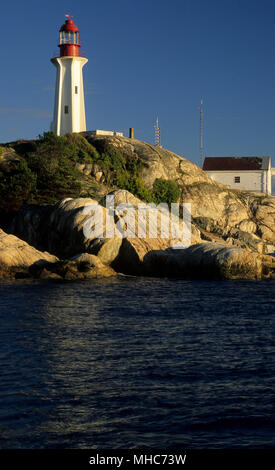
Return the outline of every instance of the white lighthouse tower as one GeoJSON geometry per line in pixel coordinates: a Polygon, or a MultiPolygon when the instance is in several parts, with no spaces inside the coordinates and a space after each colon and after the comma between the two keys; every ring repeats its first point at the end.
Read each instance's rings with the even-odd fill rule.
{"type": "Polygon", "coordinates": [[[79,132],[86,131],[86,124],[84,98],[82,68],[87,63],[88,59],[79,56],[80,43],[79,40],[79,31],[72,19],[67,19],[60,29],[60,39],[59,44],[60,52],[60,56],[52,58],[51,61],[55,66],[57,70],[56,75],[56,81],[55,98],[53,122],[51,124],[51,130],[58,135],[63,135],[69,132],[79,132]]]}

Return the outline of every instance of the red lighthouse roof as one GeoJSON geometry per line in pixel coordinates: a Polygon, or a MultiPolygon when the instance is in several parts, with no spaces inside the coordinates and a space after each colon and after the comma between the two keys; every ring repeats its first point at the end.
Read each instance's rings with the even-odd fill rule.
{"type": "Polygon", "coordinates": [[[68,56],[69,57],[73,56],[74,57],[78,57],[79,55],[80,42],[79,39],[79,31],[77,27],[69,16],[70,15],[66,15],[67,18],[65,22],[61,27],[59,31],[60,33],[60,41],[59,45],[60,49],[60,57],[68,56]]]}
{"type": "Polygon", "coordinates": [[[70,32],[68,31],[75,32],[79,32],[79,31],[77,27],[74,23],[72,19],[67,19],[63,25],[61,27],[59,31],[61,32],[63,31],[70,32]]]}

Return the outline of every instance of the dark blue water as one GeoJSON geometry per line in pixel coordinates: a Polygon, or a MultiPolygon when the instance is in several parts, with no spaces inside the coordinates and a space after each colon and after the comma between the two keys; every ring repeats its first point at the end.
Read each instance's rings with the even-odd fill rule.
{"type": "Polygon", "coordinates": [[[0,284],[0,366],[1,370],[0,395],[0,448],[7,448],[168,448],[258,448],[275,447],[275,400],[273,395],[275,372],[274,296],[275,282],[218,282],[184,281],[125,278],[118,280],[66,283],[39,283],[21,282],[0,284]]]}

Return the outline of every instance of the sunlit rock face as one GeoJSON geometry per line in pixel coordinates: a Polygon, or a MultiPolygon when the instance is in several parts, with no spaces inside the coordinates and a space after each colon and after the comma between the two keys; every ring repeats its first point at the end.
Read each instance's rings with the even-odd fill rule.
{"type": "Polygon", "coordinates": [[[40,265],[50,264],[58,261],[58,258],[46,252],[41,252],[15,236],[6,233],[0,229],[0,278],[11,277],[18,277],[25,274],[27,277],[30,266],[35,264],[40,265]]]}
{"type": "MultiPolygon", "coordinates": [[[[248,265],[253,266],[252,259],[256,260],[258,255],[275,253],[275,198],[248,192],[235,190],[213,181],[204,171],[190,161],[167,150],[133,139],[115,136],[110,137],[85,135],[86,139],[96,146],[99,141],[107,141],[109,145],[129,156],[134,156],[142,160],[144,164],[141,177],[148,188],[152,188],[156,177],[176,181],[180,191],[179,203],[191,203],[191,231],[190,244],[214,244],[225,247],[223,252],[232,260],[233,254],[247,260],[248,265]]],[[[54,205],[40,206],[26,205],[15,216],[10,227],[11,232],[40,251],[47,251],[60,258],[67,259],[82,253],[86,253],[96,256],[106,266],[110,266],[118,272],[129,274],[143,274],[149,254],[159,252],[167,254],[166,250],[172,247],[175,241],[172,236],[161,237],[158,232],[156,237],[138,237],[136,231],[136,221],[128,226],[135,236],[121,236],[114,230],[113,236],[106,236],[106,218],[109,210],[106,206],[107,196],[112,196],[114,204],[114,227],[120,222],[123,228],[123,215],[116,210],[118,205],[125,204],[136,208],[142,201],[128,191],[121,189],[110,188],[103,182],[105,196],[99,195],[94,199],[84,197],[63,199],[54,205]],[[90,223],[90,227],[99,225],[99,220],[94,217],[92,222],[88,222],[93,213],[86,208],[99,207],[103,215],[103,233],[86,234],[84,227],[90,223]]],[[[190,249],[189,254],[198,257],[200,252],[204,260],[210,258],[209,249],[201,247],[198,252],[190,249]]],[[[248,276],[240,266],[240,276],[248,276]]],[[[257,278],[259,270],[255,264],[255,275],[257,278]]],[[[102,174],[99,179],[106,181],[102,174]]],[[[242,265],[234,262],[232,266],[242,265]]],[[[96,167],[96,171],[105,171],[96,167]]],[[[182,256],[178,250],[178,257],[182,256]]],[[[231,267],[228,272],[233,273],[231,267]]]]}
{"type": "MultiPolygon", "coordinates": [[[[106,141],[117,150],[129,155],[139,157],[145,164],[142,173],[142,178],[145,184],[151,188],[156,178],[173,179],[179,186],[181,193],[180,201],[186,203],[190,202],[192,206],[192,216],[194,224],[208,232],[224,238],[231,237],[229,233],[232,228],[237,228],[242,231],[254,234],[260,238],[262,242],[275,245],[275,198],[233,189],[214,181],[200,168],[189,160],[158,146],[154,146],[138,140],[115,136],[111,137],[101,136],[86,136],[87,140],[94,145],[101,141],[106,141]],[[207,222],[207,228],[200,224],[202,217],[207,222]]],[[[238,235],[234,238],[237,244],[238,235]]]]}
{"type": "Polygon", "coordinates": [[[205,244],[197,244],[183,250],[152,251],[144,257],[144,272],[148,275],[154,276],[173,277],[187,279],[251,279],[275,278],[275,258],[269,256],[256,253],[236,247],[229,247],[216,243],[207,243],[205,244]]]}

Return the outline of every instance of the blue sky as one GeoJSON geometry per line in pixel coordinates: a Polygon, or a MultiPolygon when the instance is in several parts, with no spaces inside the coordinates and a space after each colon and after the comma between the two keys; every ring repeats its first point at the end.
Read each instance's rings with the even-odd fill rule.
{"type": "Polygon", "coordinates": [[[84,80],[87,129],[99,128],[121,130],[127,134],[129,127],[135,127],[135,137],[148,142],[154,142],[154,119],[159,116],[163,146],[198,163],[199,155],[200,98],[204,100],[204,153],[210,156],[241,155],[271,155],[275,166],[275,2],[270,0],[253,1],[243,0],[103,0],[99,2],[86,0],[37,2],[32,0],[14,1],[1,4],[1,32],[2,36],[1,63],[0,142],[6,142],[20,138],[35,138],[49,128],[53,110],[55,79],[55,69],[50,60],[57,48],[58,31],[66,13],[73,15],[80,32],[84,52],[89,61],[84,70],[84,80]]]}

